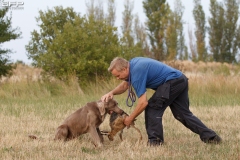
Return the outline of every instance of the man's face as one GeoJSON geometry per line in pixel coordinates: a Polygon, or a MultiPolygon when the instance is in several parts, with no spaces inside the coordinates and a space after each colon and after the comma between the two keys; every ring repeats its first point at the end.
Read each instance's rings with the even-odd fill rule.
{"type": "Polygon", "coordinates": [[[128,78],[129,72],[128,68],[124,68],[123,70],[119,71],[118,71],[115,69],[113,69],[111,73],[112,73],[113,77],[114,76],[119,80],[127,80],[128,78]]]}

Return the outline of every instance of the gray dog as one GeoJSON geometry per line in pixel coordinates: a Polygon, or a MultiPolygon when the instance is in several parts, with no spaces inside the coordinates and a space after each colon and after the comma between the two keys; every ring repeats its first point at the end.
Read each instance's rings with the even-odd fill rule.
{"type": "MultiPolygon", "coordinates": [[[[57,129],[54,140],[61,140],[65,141],[73,139],[81,135],[86,133],[90,133],[93,143],[96,147],[101,147],[103,144],[103,137],[99,129],[100,124],[103,122],[107,114],[111,111],[121,114],[123,113],[123,109],[122,111],[118,106],[118,104],[115,100],[111,99],[107,102],[98,101],[96,102],[90,102],[67,117],[63,122],[57,129]]],[[[33,139],[37,139],[37,137],[33,135],[29,135],[29,138],[33,139]]]]}
{"type": "Polygon", "coordinates": [[[124,112],[118,107],[118,103],[114,100],[112,99],[107,102],[97,101],[99,102],[92,102],[88,103],[83,107],[79,109],[66,118],[62,124],[57,129],[54,140],[70,140],[77,137],[81,135],[81,134],[90,133],[91,136],[94,144],[97,147],[101,147],[103,143],[103,137],[99,129],[100,124],[105,120],[106,114],[112,111],[121,114],[124,112]]]}

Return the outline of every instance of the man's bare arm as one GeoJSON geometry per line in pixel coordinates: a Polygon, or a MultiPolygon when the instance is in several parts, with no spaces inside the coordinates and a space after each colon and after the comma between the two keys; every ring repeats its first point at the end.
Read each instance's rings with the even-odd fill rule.
{"type": "Polygon", "coordinates": [[[146,93],[145,93],[140,97],[139,97],[137,105],[133,112],[128,116],[130,117],[126,117],[125,121],[124,122],[125,125],[129,126],[134,120],[134,119],[144,111],[148,104],[146,93]]]}

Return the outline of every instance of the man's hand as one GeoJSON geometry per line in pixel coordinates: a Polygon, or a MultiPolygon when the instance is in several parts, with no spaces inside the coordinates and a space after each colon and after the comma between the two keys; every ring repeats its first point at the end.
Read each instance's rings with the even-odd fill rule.
{"type": "Polygon", "coordinates": [[[113,94],[114,93],[110,92],[106,94],[101,97],[102,102],[108,102],[109,99],[113,99],[113,94]]]}
{"type": "Polygon", "coordinates": [[[113,96],[116,95],[121,94],[127,90],[128,88],[128,82],[126,81],[124,81],[121,83],[114,89],[101,97],[102,102],[108,102],[109,99],[113,99],[113,96]]]}
{"type": "Polygon", "coordinates": [[[129,128],[133,121],[133,119],[129,116],[128,116],[124,119],[124,123],[127,127],[128,128],[129,128]]]}

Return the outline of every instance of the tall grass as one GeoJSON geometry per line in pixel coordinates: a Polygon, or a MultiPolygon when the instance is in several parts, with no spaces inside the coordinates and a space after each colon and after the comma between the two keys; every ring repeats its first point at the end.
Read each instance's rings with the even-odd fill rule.
{"type": "Polygon", "coordinates": [[[189,94],[191,102],[192,105],[197,106],[223,106],[228,105],[235,106],[240,104],[240,100],[239,96],[240,92],[240,86],[239,82],[240,76],[232,76],[212,75],[208,75],[203,74],[199,75],[189,76],[189,94]]]}
{"type": "MultiPolygon", "coordinates": [[[[96,100],[120,83],[120,81],[113,79],[109,81],[96,81],[96,83],[90,83],[87,90],[82,90],[74,77],[68,84],[55,79],[48,81],[42,80],[40,74],[33,76],[34,72],[34,68],[28,71],[29,68],[21,70],[21,77],[18,73],[18,78],[1,80],[0,89],[0,97],[1,101],[0,108],[0,159],[8,160],[13,159],[36,159],[40,160],[61,159],[136,159],[144,160],[151,159],[234,159],[240,159],[240,137],[239,126],[240,102],[239,94],[240,90],[239,79],[239,73],[236,68],[232,69],[231,66],[215,73],[214,64],[205,64],[213,69],[203,69],[199,71],[191,69],[190,65],[185,64],[183,71],[189,79],[189,91],[191,111],[205,123],[210,128],[217,132],[223,139],[222,145],[208,145],[201,142],[198,136],[187,129],[175,119],[168,108],[163,116],[163,122],[165,137],[165,144],[160,147],[153,148],[146,145],[147,137],[144,122],[144,113],[137,117],[136,125],[141,131],[143,135],[143,141],[138,142],[138,133],[133,129],[125,129],[123,135],[123,142],[117,135],[112,143],[105,137],[104,148],[96,148],[94,147],[88,134],[82,136],[77,139],[65,143],[52,141],[54,134],[57,127],[67,116],[88,102],[96,100]],[[38,140],[32,140],[28,138],[29,133],[37,136],[38,140]],[[32,77],[39,77],[34,79],[32,77]]],[[[126,107],[125,101],[127,96],[126,93],[115,97],[119,104],[127,113],[131,113],[134,108],[126,107]]],[[[108,117],[106,119],[99,129],[109,130],[108,117]]],[[[150,97],[153,92],[150,89],[147,96],[150,97]]],[[[203,68],[204,64],[199,64],[203,68]]]]}

